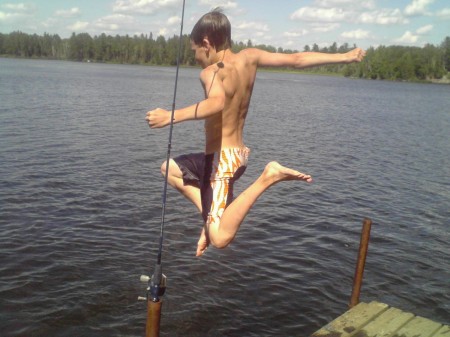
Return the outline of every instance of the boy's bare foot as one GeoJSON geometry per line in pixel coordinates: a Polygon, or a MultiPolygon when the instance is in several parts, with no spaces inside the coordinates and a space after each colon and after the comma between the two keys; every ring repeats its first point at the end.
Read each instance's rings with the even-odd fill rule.
{"type": "Polygon", "coordinates": [[[271,162],[266,165],[264,172],[264,176],[271,180],[273,184],[274,183],[287,180],[300,180],[305,181],[309,183],[313,181],[311,176],[289,168],[283,166],[276,162],[271,162]]]}
{"type": "Polygon", "coordinates": [[[209,242],[207,238],[205,233],[205,229],[203,228],[198,242],[196,254],[197,257],[203,255],[209,245],[209,242]]]}

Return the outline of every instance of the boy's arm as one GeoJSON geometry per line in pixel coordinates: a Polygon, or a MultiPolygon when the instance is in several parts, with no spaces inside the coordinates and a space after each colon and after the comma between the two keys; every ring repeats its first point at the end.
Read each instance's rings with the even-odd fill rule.
{"type": "MultiPolygon", "coordinates": [[[[218,70],[215,71],[210,67],[201,71],[200,78],[205,91],[206,99],[196,104],[180,109],[175,110],[174,115],[174,124],[189,120],[204,119],[222,111],[225,105],[225,92],[222,81],[217,74],[218,70]]],[[[159,108],[148,112],[146,118],[151,128],[159,128],[164,127],[170,124],[171,112],[159,108]]]]}
{"type": "Polygon", "coordinates": [[[360,48],[356,48],[346,53],[335,53],[333,54],[317,52],[301,52],[292,54],[272,53],[257,49],[247,50],[257,63],[258,66],[281,67],[293,67],[301,69],[304,68],[329,64],[349,63],[356,62],[361,62],[365,55],[365,51],[360,48]]]}

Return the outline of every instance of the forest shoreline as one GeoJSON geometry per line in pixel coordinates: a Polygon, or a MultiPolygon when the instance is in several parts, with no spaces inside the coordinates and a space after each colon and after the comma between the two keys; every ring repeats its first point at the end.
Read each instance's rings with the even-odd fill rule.
{"type": "MultiPolygon", "coordinates": [[[[431,78],[423,80],[414,79],[413,80],[374,79],[368,79],[363,77],[351,76],[346,76],[342,73],[338,72],[334,73],[320,70],[299,70],[288,68],[260,68],[259,71],[277,73],[287,73],[309,75],[335,77],[346,77],[352,79],[378,80],[382,81],[397,82],[416,83],[433,84],[450,85],[450,72],[439,79],[435,78],[431,78]]],[[[73,62],[80,63],[86,63],[127,65],[142,66],[159,67],[174,68],[174,65],[165,64],[159,65],[160,64],[140,63],[129,63],[109,61],[83,60],[84,61],[71,60],[67,60],[55,58],[43,57],[25,57],[15,56],[7,54],[2,54],[0,58],[11,59],[36,60],[51,61],[73,62]]],[[[200,71],[200,67],[188,65],[180,65],[181,68],[198,68],[200,71]]]]}

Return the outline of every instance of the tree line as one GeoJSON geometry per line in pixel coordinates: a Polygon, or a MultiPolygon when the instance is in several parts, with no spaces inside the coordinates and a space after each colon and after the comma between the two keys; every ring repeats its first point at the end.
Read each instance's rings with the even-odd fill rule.
{"type": "MultiPolygon", "coordinates": [[[[87,33],[72,34],[70,38],[61,39],[57,34],[52,35],[45,32],[43,36],[16,31],[8,34],[0,34],[0,55],[14,57],[82,61],[156,65],[176,65],[177,60],[180,37],[175,35],[167,39],[163,36],[154,37],[152,33],[132,36],[114,36],[103,34],[92,37],[87,33]]],[[[450,37],[446,37],[439,46],[428,44],[423,47],[385,46],[372,47],[368,49],[365,60],[358,64],[325,66],[308,69],[309,72],[336,73],[346,76],[373,79],[404,80],[410,81],[419,80],[440,79],[448,74],[450,70],[450,37]]],[[[188,35],[183,35],[181,39],[182,47],[180,58],[180,64],[191,66],[195,65],[194,55],[190,47],[190,40],[188,35]]],[[[233,42],[233,49],[234,53],[249,47],[257,47],[271,52],[292,53],[297,51],[265,45],[253,45],[250,40],[246,42],[233,42]]],[[[304,46],[303,51],[313,51],[330,53],[341,52],[346,52],[357,46],[350,46],[346,43],[340,46],[334,43],[328,47],[320,48],[317,44],[304,46]]]]}

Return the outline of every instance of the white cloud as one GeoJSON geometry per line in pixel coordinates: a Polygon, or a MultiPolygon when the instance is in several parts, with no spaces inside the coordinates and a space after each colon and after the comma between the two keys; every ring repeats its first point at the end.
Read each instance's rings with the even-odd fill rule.
{"type": "Polygon", "coordinates": [[[4,10],[0,12],[0,22],[5,23],[25,23],[29,24],[29,21],[33,14],[35,9],[33,5],[21,3],[17,4],[7,3],[0,5],[0,8],[3,8],[4,10]]]}
{"type": "Polygon", "coordinates": [[[395,42],[407,44],[413,44],[417,42],[420,36],[412,34],[410,31],[406,31],[403,35],[403,36],[399,38],[394,40],[395,42]]]}
{"type": "Polygon", "coordinates": [[[418,28],[420,29],[417,29],[416,33],[421,35],[425,34],[429,32],[433,29],[433,25],[430,24],[425,26],[418,28]]]}
{"type": "Polygon", "coordinates": [[[373,9],[376,7],[374,1],[372,0],[357,1],[351,0],[317,0],[313,3],[319,7],[329,8],[338,6],[341,7],[345,7],[349,8],[353,10],[358,9],[373,9]]]}
{"type": "Polygon", "coordinates": [[[294,31],[284,32],[283,35],[284,36],[288,38],[294,38],[304,36],[308,34],[309,33],[308,30],[302,29],[303,30],[294,31]]]}
{"type": "Polygon", "coordinates": [[[177,0],[116,0],[113,6],[113,12],[140,15],[144,15],[153,14],[161,9],[178,9],[180,2],[177,0]]]}
{"type": "Polygon", "coordinates": [[[84,21],[78,21],[73,24],[68,26],[67,25],[67,29],[72,30],[70,31],[77,32],[84,31],[89,27],[89,23],[84,21]]]}
{"type": "Polygon", "coordinates": [[[426,15],[427,13],[427,6],[435,1],[433,0],[413,0],[405,9],[405,14],[409,16],[426,15]]]}
{"type": "Polygon", "coordinates": [[[236,9],[238,6],[236,2],[234,1],[229,1],[211,0],[200,0],[199,2],[200,4],[209,6],[211,9],[216,7],[220,7],[225,10],[228,9],[236,9]]]}
{"type": "Polygon", "coordinates": [[[113,15],[106,16],[98,19],[94,22],[92,26],[98,29],[99,32],[104,33],[111,33],[119,30],[120,29],[127,31],[134,29],[135,23],[133,16],[121,14],[111,14],[113,15]]]}
{"type": "Polygon", "coordinates": [[[18,12],[30,12],[34,10],[34,6],[30,4],[18,3],[20,4],[7,3],[2,5],[1,6],[1,7],[7,10],[18,12]]]}
{"type": "Polygon", "coordinates": [[[244,21],[233,24],[233,40],[238,41],[246,41],[250,39],[254,44],[260,43],[257,38],[261,36],[265,36],[269,33],[269,28],[267,24],[263,22],[247,21],[244,21]]]}
{"type": "Polygon", "coordinates": [[[177,25],[181,23],[181,17],[177,16],[173,16],[168,18],[167,23],[172,26],[175,25],[177,25]]]}
{"type": "Polygon", "coordinates": [[[408,23],[408,20],[404,17],[399,9],[382,9],[374,11],[362,13],[358,18],[358,22],[368,24],[378,24],[382,25],[397,24],[403,24],[408,23]]]}
{"type": "Polygon", "coordinates": [[[310,25],[313,32],[322,33],[330,32],[335,30],[339,28],[342,25],[338,23],[326,23],[314,24],[314,23],[310,25]]]}
{"type": "Polygon", "coordinates": [[[241,23],[236,25],[235,28],[245,30],[251,29],[252,30],[262,31],[266,32],[269,31],[267,24],[255,22],[245,22],[245,21],[241,23]]]}
{"type": "Polygon", "coordinates": [[[74,7],[68,10],[57,10],[55,13],[56,16],[65,18],[76,17],[80,15],[81,13],[80,9],[76,7],[74,7]]]}
{"type": "Polygon", "coordinates": [[[303,7],[291,14],[290,18],[293,20],[316,21],[327,22],[340,22],[345,20],[349,18],[349,13],[340,8],[330,8],[308,7],[303,7]]]}
{"type": "Polygon", "coordinates": [[[41,23],[44,28],[47,29],[54,29],[52,28],[59,24],[60,21],[58,19],[51,17],[41,23]]]}
{"type": "Polygon", "coordinates": [[[360,29],[356,29],[358,30],[343,32],[341,35],[341,37],[351,39],[366,39],[370,37],[370,32],[365,30],[360,29]]]}
{"type": "Polygon", "coordinates": [[[322,7],[333,7],[337,5],[340,5],[351,4],[352,0],[315,0],[314,3],[316,5],[322,7]]]}
{"type": "Polygon", "coordinates": [[[1,12],[0,10],[0,22],[4,21],[5,22],[9,19],[11,15],[9,13],[1,12]]]}
{"type": "Polygon", "coordinates": [[[294,41],[290,40],[286,42],[285,45],[286,47],[290,47],[294,46],[295,42],[294,44],[294,41]]]}
{"type": "Polygon", "coordinates": [[[439,18],[446,19],[450,19],[450,8],[445,8],[443,9],[438,11],[436,14],[439,18]]]}
{"type": "Polygon", "coordinates": [[[19,13],[14,13],[0,12],[0,22],[9,23],[9,22],[18,23],[24,22],[28,20],[31,16],[27,14],[19,13]]]}

